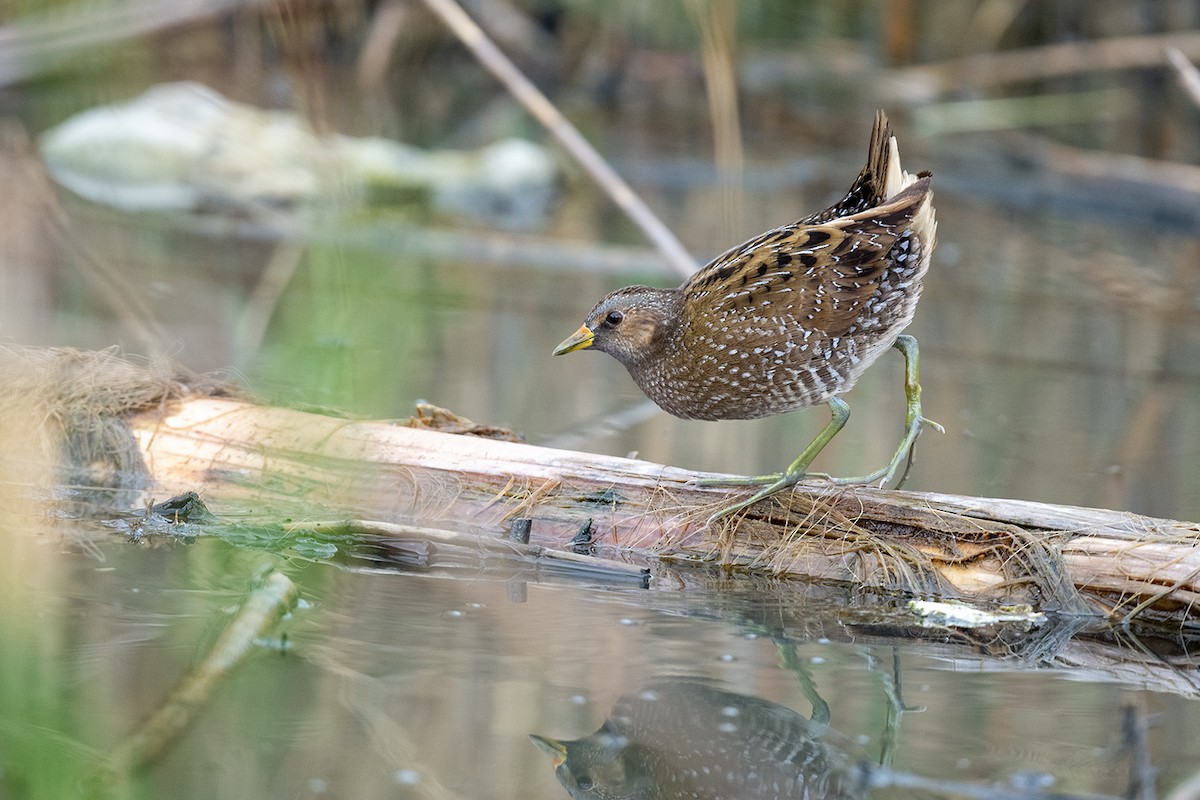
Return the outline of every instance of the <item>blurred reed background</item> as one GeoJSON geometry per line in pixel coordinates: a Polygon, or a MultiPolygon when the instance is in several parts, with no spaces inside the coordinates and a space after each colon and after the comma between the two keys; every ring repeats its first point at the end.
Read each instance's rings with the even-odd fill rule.
{"type": "MultiPolygon", "coordinates": [[[[268,401],[335,407],[371,417],[406,416],[420,398],[543,441],[712,470],[758,472],[781,467],[826,419],[823,409],[752,423],[692,424],[634,410],[632,427],[604,436],[579,430],[643,402],[621,367],[601,356],[554,360],[548,353],[605,291],[631,282],[676,283],[663,258],[421,1],[130,0],[118,3],[11,0],[0,9],[0,330],[4,344],[108,348],[232,372],[268,401]],[[420,196],[368,198],[330,188],[315,202],[129,211],[87,200],[48,179],[39,144],[46,132],[88,108],[127,100],[162,82],[197,81],[240,103],[295,113],[318,133],[380,136],[426,149],[475,149],[507,136],[525,137],[553,151],[563,177],[549,213],[514,224],[433,207],[420,196]]],[[[1099,505],[1200,520],[1200,102],[1184,77],[1200,57],[1200,3],[1184,0],[741,0],[463,0],[465,9],[701,259],[824,205],[845,189],[861,164],[875,107],[891,115],[907,168],[934,170],[941,240],[912,332],[920,338],[927,413],[948,429],[922,438],[910,488],[1099,505]]],[[[352,573],[262,544],[207,539],[193,545],[127,546],[109,531],[88,531],[98,550],[59,548],[55,521],[5,495],[0,547],[0,796],[81,796],[77,774],[147,716],[212,639],[262,562],[286,567],[311,604],[290,629],[297,657],[257,660],[221,690],[184,741],[138,784],[147,796],[447,796],[437,778],[469,797],[564,797],[525,734],[584,735],[647,676],[687,671],[802,709],[793,674],[778,669],[775,644],[742,621],[789,619],[840,730],[875,736],[896,711],[900,662],[923,713],[907,714],[898,759],[908,770],[993,781],[1012,771],[1056,773],[1059,790],[1110,791],[1124,766],[1111,755],[1120,707],[1134,695],[1155,715],[1154,748],[1164,786],[1179,782],[1196,763],[1195,708],[1176,695],[1094,681],[1058,681],[1045,670],[994,673],[956,660],[1004,643],[875,644],[879,612],[848,592],[821,612],[801,585],[751,585],[718,575],[703,593],[530,585],[526,602],[500,580],[352,573]],[[423,786],[405,784],[418,765],[423,786]]],[[[817,467],[855,475],[884,461],[903,419],[899,359],[883,357],[849,398],[855,416],[817,467]]],[[[20,450],[22,423],[5,420],[4,447],[20,450]]]]}
{"type": "MultiPolygon", "coordinates": [[[[556,362],[545,355],[602,292],[628,282],[677,281],[643,237],[422,2],[143,2],[8,4],[0,37],[0,167],[6,187],[0,334],[15,344],[121,345],[127,352],[171,356],[196,369],[234,368],[269,398],[330,405],[373,416],[405,415],[419,397],[545,441],[647,457],[688,467],[754,472],[776,467],[823,421],[821,410],[758,423],[706,426],[656,417],[614,437],[567,436],[581,425],[639,403],[621,368],[595,357],[556,362]],[[275,217],[224,208],[188,214],[130,213],[88,202],[49,182],[38,160],[38,136],[82,110],[136,96],[155,83],[196,80],[239,102],[297,113],[318,133],[380,136],[425,148],[475,148],[514,134],[551,147],[566,177],[558,201],[543,218],[505,227],[386,198],[363,205],[332,190],[325,205],[271,209],[275,217]]],[[[892,114],[907,167],[935,171],[942,240],[913,332],[921,339],[928,409],[950,433],[923,439],[911,487],[1125,507],[1152,514],[1200,517],[1197,331],[1200,194],[1200,105],[1186,87],[1183,65],[1200,59],[1200,7],[1182,0],[903,2],[476,0],[463,7],[631,184],[699,260],[829,202],[858,170],[873,108],[892,114]]],[[[900,414],[897,364],[877,366],[850,399],[855,415],[825,469],[859,473],[887,451],[900,414]]]]}

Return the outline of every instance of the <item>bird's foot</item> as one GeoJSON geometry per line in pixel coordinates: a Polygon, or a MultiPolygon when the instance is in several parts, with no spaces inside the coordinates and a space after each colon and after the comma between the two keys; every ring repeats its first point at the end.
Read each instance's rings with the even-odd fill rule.
{"type": "Polygon", "coordinates": [[[900,488],[904,483],[912,466],[916,440],[926,425],[944,435],[945,429],[941,424],[917,414],[914,420],[906,426],[906,433],[890,461],[878,470],[863,476],[829,478],[834,486],[869,485],[877,485],[881,489],[894,478],[902,463],[905,467],[895,488],[900,488]]]}
{"type": "Polygon", "coordinates": [[[737,481],[734,485],[764,483],[768,484],[746,499],[720,509],[708,517],[706,524],[711,526],[716,520],[742,510],[784,489],[792,487],[802,479],[814,476],[808,475],[802,471],[793,473],[789,472],[768,476],[758,476],[737,481]]]}
{"type": "Polygon", "coordinates": [[[708,518],[709,524],[722,517],[743,509],[782,490],[793,486],[804,478],[822,478],[833,481],[831,477],[823,473],[809,473],[807,468],[827,444],[844,426],[849,416],[849,407],[838,397],[833,397],[828,400],[832,418],[815,438],[783,473],[734,479],[701,479],[699,485],[767,485],[747,499],[721,509],[708,518]]]}
{"type": "Polygon", "coordinates": [[[731,476],[723,478],[697,478],[688,482],[692,485],[704,487],[725,487],[748,486],[781,483],[780,489],[795,484],[802,480],[820,480],[833,482],[837,479],[827,473],[821,472],[801,472],[798,477],[793,477],[788,473],[774,473],[766,475],[752,476],[731,476]],[[788,483],[782,483],[786,479],[788,483]]]}

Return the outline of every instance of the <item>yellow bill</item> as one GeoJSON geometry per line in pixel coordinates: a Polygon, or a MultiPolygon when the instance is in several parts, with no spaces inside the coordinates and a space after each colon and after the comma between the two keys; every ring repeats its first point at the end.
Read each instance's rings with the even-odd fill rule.
{"type": "Polygon", "coordinates": [[[530,734],[530,740],[542,750],[551,755],[553,760],[553,764],[556,768],[566,760],[567,754],[566,746],[563,742],[534,734],[530,734]]]}
{"type": "Polygon", "coordinates": [[[592,345],[594,338],[593,332],[584,325],[558,345],[553,352],[554,355],[560,355],[589,347],[592,345]]]}

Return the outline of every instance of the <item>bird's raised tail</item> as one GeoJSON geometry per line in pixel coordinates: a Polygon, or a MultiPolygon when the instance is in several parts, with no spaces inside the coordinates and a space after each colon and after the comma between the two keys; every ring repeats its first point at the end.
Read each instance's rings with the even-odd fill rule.
{"type": "Polygon", "coordinates": [[[910,175],[902,169],[896,139],[892,132],[886,114],[881,110],[877,110],[868,151],[868,161],[845,196],[836,204],[801,220],[799,224],[821,224],[842,217],[850,216],[882,204],[918,180],[919,176],[910,175]]]}

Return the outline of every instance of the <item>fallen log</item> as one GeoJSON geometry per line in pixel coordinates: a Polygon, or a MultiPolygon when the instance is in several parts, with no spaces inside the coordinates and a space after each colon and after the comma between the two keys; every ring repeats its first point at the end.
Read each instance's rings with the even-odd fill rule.
{"type": "MultiPolygon", "coordinates": [[[[503,432],[446,414],[423,414],[404,422],[352,420],[254,403],[228,396],[192,378],[135,366],[109,352],[39,351],[31,377],[6,381],[11,395],[52,408],[76,473],[72,483],[168,493],[198,490],[216,513],[251,508],[282,520],[342,518],[434,527],[489,537],[501,536],[515,518],[532,519],[532,547],[566,549],[586,519],[593,520],[589,543],[599,555],[650,564],[701,562],[758,574],[831,580],[889,593],[996,605],[1023,604],[1039,609],[1193,630],[1200,622],[1195,603],[1200,594],[1200,526],[1120,512],[1019,501],[829,485],[816,479],[709,525],[709,514],[746,494],[748,489],[697,485],[697,473],[643,461],[502,441],[503,432]]],[[[31,356],[18,358],[30,373],[31,356]]]]}
{"type": "Polygon", "coordinates": [[[851,582],[871,588],[994,603],[1028,603],[1045,610],[1102,614],[1124,620],[1143,615],[1191,623],[1200,582],[1197,525],[1118,512],[1026,502],[863,488],[834,488],[817,480],[709,527],[708,514],[744,493],[745,489],[696,485],[696,473],[642,461],[561,450],[385,422],[346,420],[221,398],[190,397],[129,419],[154,483],[168,491],[203,486],[212,503],[235,499],[280,507],[291,499],[365,518],[433,522],[439,526],[501,532],[514,517],[532,518],[535,544],[563,548],[587,517],[595,522],[594,542],[606,553],[624,551],[662,560],[710,562],[765,573],[851,582]]]}

